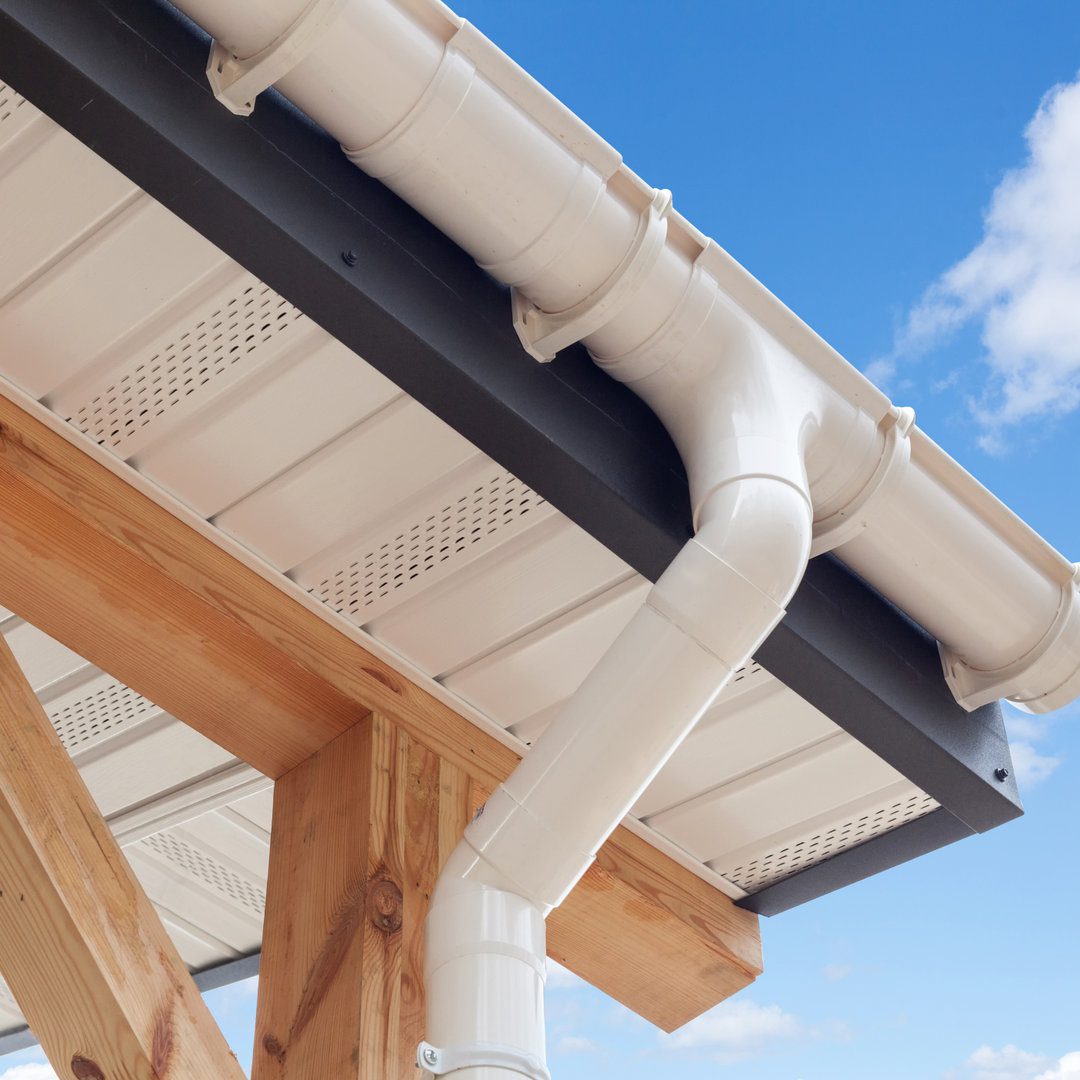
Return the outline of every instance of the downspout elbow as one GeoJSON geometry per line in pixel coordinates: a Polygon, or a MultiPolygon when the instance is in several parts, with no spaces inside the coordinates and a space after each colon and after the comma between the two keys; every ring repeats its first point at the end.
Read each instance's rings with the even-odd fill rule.
{"type": "Polygon", "coordinates": [[[793,480],[751,470],[714,489],[701,508],[699,533],[687,543],[650,592],[645,603],[533,749],[472,822],[439,879],[428,918],[425,972],[428,996],[428,1042],[420,1046],[419,1065],[438,1075],[452,1072],[456,1080],[545,1080],[543,993],[546,965],[544,920],[587,871],[599,849],[738,667],[742,666],[778,622],[804,571],[810,546],[812,513],[806,490],[793,480]]]}

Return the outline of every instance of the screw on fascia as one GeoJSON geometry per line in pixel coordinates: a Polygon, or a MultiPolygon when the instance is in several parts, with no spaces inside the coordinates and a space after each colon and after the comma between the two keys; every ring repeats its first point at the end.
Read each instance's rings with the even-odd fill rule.
{"type": "Polygon", "coordinates": [[[430,1066],[434,1066],[438,1064],[438,1053],[436,1049],[431,1046],[424,1048],[422,1056],[425,1064],[430,1066]]]}
{"type": "Polygon", "coordinates": [[[998,767],[995,771],[994,775],[999,782],[1004,782],[1010,775],[1008,767],[998,767]]]}
{"type": "Polygon", "coordinates": [[[357,261],[357,256],[352,249],[346,249],[341,252],[342,261],[348,266],[352,267],[356,265],[357,261]]]}

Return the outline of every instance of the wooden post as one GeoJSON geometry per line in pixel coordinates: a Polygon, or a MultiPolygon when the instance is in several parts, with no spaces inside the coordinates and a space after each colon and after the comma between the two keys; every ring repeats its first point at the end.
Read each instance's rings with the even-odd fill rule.
{"type": "Polygon", "coordinates": [[[242,1080],[242,1072],[160,922],[4,640],[0,636],[0,971],[59,1077],[81,1080],[185,1080],[208,1077],[242,1080]]]}
{"type": "Polygon", "coordinates": [[[345,733],[276,781],[252,1080],[414,1080],[416,1046],[423,1034],[423,921],[438,872],[467,823],[469,783],[462,770],[444,761],[377,714],[345,733]]]}

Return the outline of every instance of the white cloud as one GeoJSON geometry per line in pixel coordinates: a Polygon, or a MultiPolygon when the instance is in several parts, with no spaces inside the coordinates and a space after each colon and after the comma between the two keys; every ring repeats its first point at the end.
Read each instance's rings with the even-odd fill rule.
{"type": "Polygon", "coordinates": [[[886,387],[890,384],[895,376],[897,368],[897,361],[891,357],[883,357],[874,360],[867,365],[864,370],[865,375],[873,382],[881,386],[886,387]]]}
{"type": "Polygon", "coordinates": [[[826,979],[831,982],[837,982],[846,978],[852,974],[855,969],[849,964],[828,964],[823,967],[822,972],[826,979]]]}
{"type": "Polygon", "coordinates": [[[808,1033],[806,1027],[797,1017],[785,1012],[778,1005],[760,1005],[748,999],[734,999],[726,1002],[707,1012],[671,1034],[661,1037],[663,1045],[671,1049],[691,1049],[712,1051],[727,1059],[741,1057],[764,1050],[779,1040],[791,1039],[808,1033]]]}
{"type": "Polygon", "coordinates": [[[590,1053],[597,1050],[596,1044],[586,1037],[573,1035],[561,1037],[557,1042],[555,1048],[555,1054],[573,1054],[590,1053]]]}
{"type": "Polygon", "coordinates": [[[1046,779],[1057,769],[1061,762],[1060,758],[1042,754],[1029,741],[1014,741],[1010,745],[1017,781],[1021,788],[1030,788],[1046,779]]]}
{"type": "Polygon", "coordinates": [[[58,1080],[57,1075],[50,1066],[43,1064],[35,1064],[31,1063],[14,1066],[0,1074],[0,1080],[58,1080]]]}
{"type": "Polygon", "coordinates": [[[1056,771],[1062,762],[1061,758],[1045,753],[1038,744],[1049,735],[1057,722],[1071,715],[1073,710],[1064,710],[1054,717],[1027,714],[1008,706],[1004,715],[1017,780],[1022,790],[1029,789],[1045,780],[1056,771]]]}
{"type": "Polygon", "coordinates": [[[1071,1052],[1062,1057],[1055,1066],[1036,1078],[1036,1080],[1072,1080],[1072,1078],[1080,1078],[1080,1052],[1071,1052]]]}
{"type": "Polygon", "coordinates": [[[1080,80],[1054,87],[1043,100],[1025,132],[1029,153],[1026,163],[1006,174],[993,194],[979,244],[932,285],[910,313],[892,355],[875,361],[866,369],[871,378],[886,383],[894,376],[898,362],[924,353],[964,325],[972,324],[979,329],[987,369],[985,383],[972,397],[971,406],[983,429],[981,443],[986,450],[1000,450],[1007,441],[1000,428],[1034,418],[1061,416],[1080,407],[1080,197],[1080,80]]]}
{"type": "Polygon", "coordinates": [[[964,1080],[1080,1080],[1080,1052],[1071,1052],[1056,1060],[1045,1055],[1029,1052],[1010,1044],[999,1049],[983,1046],[976,1050],[964,1064],[964,1080]]]}

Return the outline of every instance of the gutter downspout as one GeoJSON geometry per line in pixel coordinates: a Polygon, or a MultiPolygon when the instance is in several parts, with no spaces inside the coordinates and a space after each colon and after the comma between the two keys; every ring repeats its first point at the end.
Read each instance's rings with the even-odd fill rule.
{"type": "MultiPolygon", "coordinates": [[[[758,434],[745,436],[740,454],[728,456],[729,475],[715,474],[698,511],[698,529],[647,596],[647,600],[538,743],[481,810],[443,870],[433,897],[426,931],[427,1041],[419,1048],[418,1063],[436,1075],[450,1074],[457,1080],[546,1080],[543,992],[546,953],[544,922],[588,869],[598,850],[739,666],[743,665],[776,625],[802,577],[810,550],[812,513],[798,446],[787,409],[772,407],[756,414],[758,434]]],[[[743,366],[747,381],[763,389],[751,355],[743,366]]]]}

